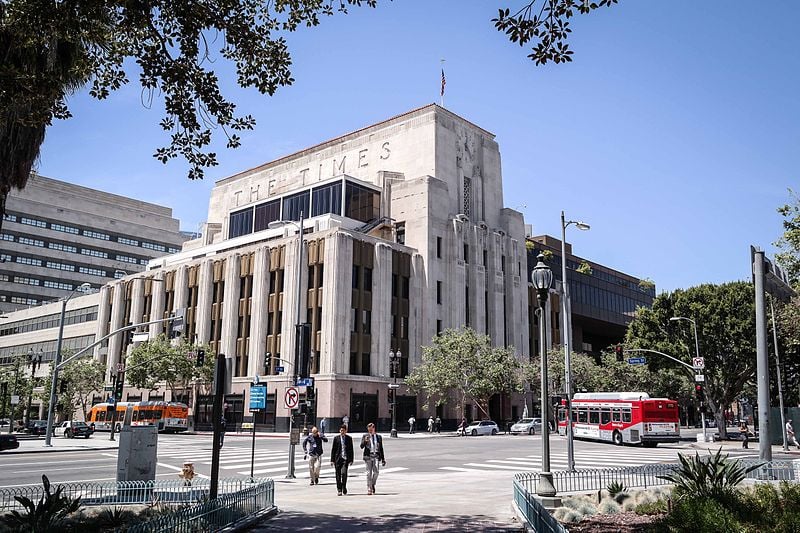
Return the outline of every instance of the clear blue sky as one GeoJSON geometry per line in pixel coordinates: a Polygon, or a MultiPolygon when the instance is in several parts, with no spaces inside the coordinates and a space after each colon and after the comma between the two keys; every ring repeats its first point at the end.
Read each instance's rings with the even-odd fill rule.
{"type": "Polygon", "coordinates": [[[439,99],[440,58],[445,58],[447,108],[494,133],[501,147],[506,205],[521,209],[536,232],[560,236],[559,211],[593,225],[590,232],[569,231],[576,254],[634,275],[654,279],[659,291],[749,278],[749,244],[763,247],[771,256],[782,225],[776,208],[789,200],[788,188],[800,189],[797,169],[800,156],[800,48],[800,2],[779,2],[762,11],[720,0],[621,1],[619,6],[574,19],[571,43],[576,59],[569,65],[536,67],[526,57],[528,51],[508,42],[489,22],[499,6],[522,6],[522,0],[381,1],[377,10],[353,9],[350,15],[327,18],[321,26],[287,36],[293,55],[295,84],[270,97],[238,89],[222,60],[228,95],[238,101],[240,113],[252,113],[258,121],[257,130],[245,133],[240,150],[218,149],[220,165],[207,171],[204,182],[189,182],[183,162],[161,165],[151,155],[167,138],[157,125],[162,115],[161,100],[146,110],[135,82],[102,103],[82,93],[70,99],[74,118],[49,128],[38,169],[43,175],[172,207],[184,230],[194,230],[206,216],[209,191],[218,179],[439,99]]]}

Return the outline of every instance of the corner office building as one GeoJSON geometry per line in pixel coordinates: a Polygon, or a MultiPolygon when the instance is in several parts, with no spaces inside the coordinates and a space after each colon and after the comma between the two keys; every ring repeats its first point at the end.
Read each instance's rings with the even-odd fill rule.
{"type": "MultiPolygon", "coordinates": [[[[503,207],[500,153],[492,134],[440,107],[431,104],[217,182],[210,199],[207,223],[200,238],[185,243],[182,252],[149,261],[146,274],[126,277],[103,286],[98,294],[72,299],[69,310],[97,304],[96,339],[126,324],[139,323],[186,308],[186,334],[233,360],[233,387],[226,399],[226,418],[235,425],[252,416],[247,409],[249,386],[257,374],[268,383],[268,410],[255,416],[257,424],[285,431],[289,418],[282,399],[294,359],[296,322],[311,324],[312,372],[316,386],[317,416],[337,420],[348,414],[355,430],[374,419],[385,429],[389,422],[390,351],[401,350],[400,381],[421,361],[421,349],[440,331],[465,325],[490,335],[496,345],[514,346],[521,361],[529,358],[525,233],[522,214],[503,207]],[[304,258],[298,269],[296,225],[270,223],[299,220],[304,216],[304,258]],[[265,353],[272,356],[265,367],[265,353]]],[[[211,399],[198,388],[180,396],[191,401],[198,426],[210,423],[211,399]]],[[[112,370],[127,351],[119,334],[94,353],[112,370]]],[[[401,386],[396,406],[398,422],[419,413],[420,401],[401,386]]],[[[25,344],[0,335],[0,350],[28,351],[36,341],[33,333],[25,344]]],[[[509,397],[492,401],[492,417],[509,418],[512,412],[509,397]]],[[[460,406],[450,403],[437,412],[446,421],[460,416],[460,406]]],[[[126,400],[153,399],[147,392],[126,388],[126,400]]],[[[75,333],[86,324],[65,327],[66,339],[75,333]]],[[[163,331],[159,324],[148,326],[153,334],[163,331]]]]}
{"type": "Polygon", "coordinates": [[[151,259],[169,253],[176,253],[186,239],[179,231],[179,221],[173,218],[169,208],[32,174],[25,189],[12,191],[8,197],[0,237],[0,314],[64,297],[85,282],[97,289],[113,278],[142,271],[151,259]]]}

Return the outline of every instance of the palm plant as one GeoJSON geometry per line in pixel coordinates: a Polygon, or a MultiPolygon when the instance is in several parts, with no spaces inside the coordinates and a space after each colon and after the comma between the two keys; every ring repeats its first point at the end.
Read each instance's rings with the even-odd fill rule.
{"type": "Polygon", "coordinates": [[[729,460],[727,454],[723,455],[720,447],[715,454],[707,457],[701,457],[697,451],[694,457],[689,457],[679,454],[681,467],[667,475],[657,476],[660,478],[674,483],[679,498],[709,498],[722,501],[732,495],[736,485],[743,481],[748,473],[762,466],[762,463],[745,467],[738,462],[729,460]]]}
{"type": "Polygon", "coordinates": [[[42,475],[44,493],[36,504],[25,496],[15,496],[16,500],[25,508],[24,513],[14,510],[0,519],[0,523],[13,531],[28,532],[35,532],[54,531],[61,525],[68,516],[79,510],[82,505],[80,499],[62,495],[63,487],[59,485],[55,492],[51,492],[51,485],[46,475],[42,475]]]}

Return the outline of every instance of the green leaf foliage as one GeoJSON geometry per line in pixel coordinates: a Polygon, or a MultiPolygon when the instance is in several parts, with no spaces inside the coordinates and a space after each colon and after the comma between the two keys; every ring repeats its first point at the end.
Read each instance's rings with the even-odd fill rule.
{"type": "Polygon", "coordinates": [[[405,380],[410,389],[416,392],[426,394],[428,403],[432,400],[439,404],[452,392],[458,398],[462,409],[468,398],[488,417],[488,400],[494,394],[504,392],[521,391],[523,383],[522,363],[515,358],[513,348],[505,348],[493,346],[488,336],[479,334],[470,328],[456,330],[448,329],[435,338],[430,346],[422,346],[422,362],[405,380]]]}
{"type": "Polygon", "coordinates": [[[679,454],[680,468],[669,474],[658,477],[674,483],[678,498],[708,498],[725,503],[732,501],[735,496],[735,487],[744,480],[748,473],[761,467],[763,463],[743,467],[738,461],[729,460],[727,454],[723,455],[720,447],[714,455],[701,457],[697,451],[693,457],[679,454]]]}
{"type": "MultiPolygon", "coordinates": [[[[696,353],[693,326],[688,320],[670,321],[670,317],[686,317],[695,320],[700,355],[705,359],[705,389],[707,405],[714,414],[722,437],[726,437],[722,409],[734,402],[744,390],[746,384],[754,378],[756,369],[754,291],[751,283],[734,282],[719,285],[707,284],[657,295],[651,308],[639,308],[628,329],[625,343],[626,349],[637,348],[651,349],[668,354],[689,364],[696,353]]],[[[648,357],[648,367],[651,372],[658,373],[670,368],[691,377],[690,371],[670,360],[654,354],[648,357]]]]}
{"type": "Polygon", "coordinates": [[[15,496],[15,498],[24,508],[23,512],[13,510],[1,518],[0,522],[13,531],[37,533],[57,530],[68,516],[78,511],[82,505],[79,497],[74,499],[68,496],[62,495],[63,487],[59,485],[55,491],[51,493],[51,485],[46,475],[42,475],[44,493],[36,504],[25,496],[15,496]]]}
{"type": "Polygon", "coordinates": [[[784,231],[778,241],[774,243],[782,251],[775,256],[778,262],[786,271],[792,284],[796,290],[800,290],[800,197],[791,189],[789,188],[790,202],[778,208],[778,212],[784,219],[782,223],[784,231]]]}
{"type": "Polygon", "coordinates": [[[210,347],[191,344],[182,338],[177,344],[173,344],[166,336],[161,335],[156,338],[138,345],[132,351],[126,363],[126,382],[138,388],[153,390],[157,388],[159,383],[164,382],[173,394],[180,390],[186,390],[193,381],[209,382],[213,379],[214,363],[214,354],[210,347]],[[203,347],[207,351],[203,367],[196,367],[196,350],[203,347]]]}

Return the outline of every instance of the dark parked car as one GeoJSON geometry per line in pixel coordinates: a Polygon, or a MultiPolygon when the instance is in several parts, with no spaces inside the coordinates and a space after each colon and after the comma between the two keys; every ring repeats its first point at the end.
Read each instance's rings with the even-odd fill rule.
{"type": "Polygon", "coordinates": [[[19,443],[16,436],[12,434],[0,434],[0,451],[5,450],[15,449],[19,447],[19,443]]]}
{"type": "Polygon", "coordinates": [[[46,434],[47,422],[46,420],[34,420],[29,422],[28,426],[25,430],[26,433],[37,436],[46,434]]]}

